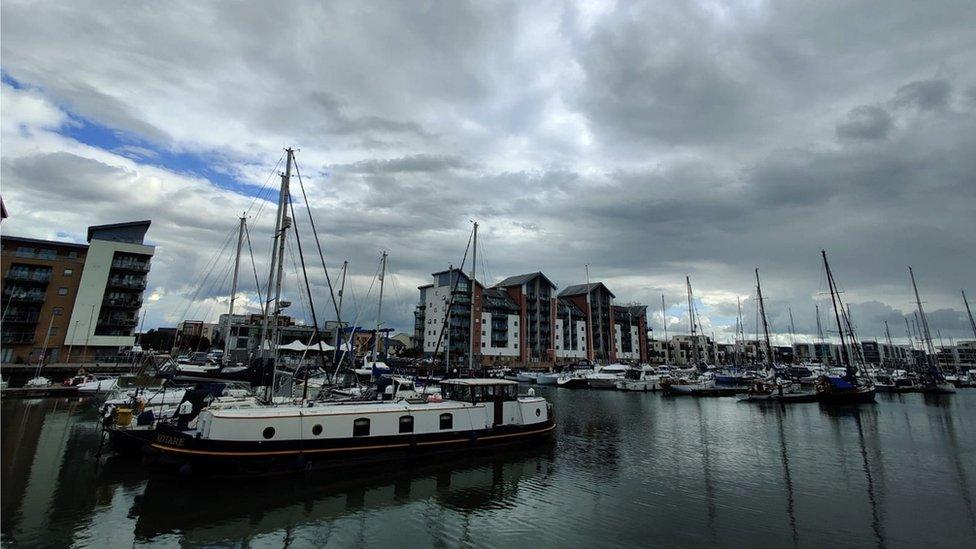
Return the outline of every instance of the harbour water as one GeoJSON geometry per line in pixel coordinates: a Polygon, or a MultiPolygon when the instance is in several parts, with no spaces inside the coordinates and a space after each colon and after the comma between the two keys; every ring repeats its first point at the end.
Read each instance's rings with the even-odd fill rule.
{"type": "Polygon", "coordinates": [[[557,409],[557,433],[551,445],[457,459],[263,478],[188,478],[152,475],[136,460],[110,458],[95,466],[100,437],[95,404],[62,400],[4,401],[2,405],[2,542],[4,547],[227,546],[274,547],[434,546],[541,547],[597,546],[854,547],[976,547],[976,389],[945,396],[879,395],[877,404],[843,409],[803,403],[786,407],[741,403],[733,398],[671,398],[660,395],[538,387],[557,409]]]}

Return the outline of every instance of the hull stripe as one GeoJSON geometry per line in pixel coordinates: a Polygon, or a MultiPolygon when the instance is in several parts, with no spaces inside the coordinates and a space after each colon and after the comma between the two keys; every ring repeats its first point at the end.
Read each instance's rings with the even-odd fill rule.
{"type": "MultiPolygon", "coordinates": [[[[298,450],[290,450],[255,452],[229,451],[215,451],[197,450],[170,446],[153,442],[150,446],[164,452],[169,452],[198,455],[225,456],[229,457],[238,456],[245,456],[252,457],[282,455],[321,453],[363,450],[399,448],[410,447],[410,443],[368,446],[298,450]]],[[[479,437],[475,440],[498,439],[539,434],[554,430],[554,424],[542,429],[524,432],[479,437]]],[[[465,438],[442,441],[418,442],[416,446],[422,446],[470,442],[471,438],[465,438]]]]}

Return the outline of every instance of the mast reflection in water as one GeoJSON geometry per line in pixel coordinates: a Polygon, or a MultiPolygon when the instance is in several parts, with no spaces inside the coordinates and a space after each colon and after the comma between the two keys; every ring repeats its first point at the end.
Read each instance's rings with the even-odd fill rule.
{"type": "Polygon", "coordinates": [[[657,394],[579,391],[539,386],[536,390],[555,404],[559,420],[554,444],[465,458],[315,472],[307,475],[254,478],[192,478],[151,476],[137,460],[110,458],[94,466],[99,440],[96,406],[84,401],[3,401],[2,406],[2,541],[4,546],[248,545],[253,546],[674,546],[870,546],[927,545],[968,547],[976,545],[972,479],[976,478],[976,390],[963,390],[947,399],[915,395],[879,395],[877,404],[850,408],[797,404],[786,407],[740,403],[733,399],[668,398],[657,394]]]}

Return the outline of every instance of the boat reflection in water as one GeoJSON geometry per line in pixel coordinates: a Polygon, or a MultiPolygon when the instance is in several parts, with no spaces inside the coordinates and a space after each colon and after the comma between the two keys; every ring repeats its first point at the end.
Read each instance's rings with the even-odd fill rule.
{"type": "Polygon", "coordinates": [[[416,462],[314,471],[302,476],[289,475],[264,477],[194,478],[154,477],[149,480],[142,495],[136,497],[129,515],[137,516],[134,539],[148,541],[167,534],[179,534],[181,543],[212,544],[233,540],[239,542],[296,528],[308,530],[321,523],[361,514],[363,510],[387,512],[396,508],[428,503],[465,514],[480,510],[514,507],[527,483],[533,491],[546,482],[552,471],[554,444],[548,444],[490,452],[479,457],[454,459],[435,464],[416,462]]]}

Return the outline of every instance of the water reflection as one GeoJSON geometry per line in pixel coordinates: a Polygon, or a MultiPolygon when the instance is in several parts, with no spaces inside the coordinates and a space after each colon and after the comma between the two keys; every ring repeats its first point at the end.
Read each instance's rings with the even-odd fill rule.
{"type": "Polygon", "coordinates": [[[797,546],[799,541],[796,516],[795,512],[794,489],[790,469],[789,459],[783,423],[783,416],[786,412],[786,405],[781,403],[779,405],[775,405],[776,409],[774,414],[776,419],[783,470],[784,485],[786,489],[787,503],[787,514],[792,536],[794,546],[797,546]]]}
{"type": "Polygon", "coordinates": [[[290,529],[352,515],[421,502],[435,503],[437,507],[469,515],[478,510],[510,508],[516,504],[521,484],[534,476],[550,474],[553,450],[552,445],[519,450],[498,452],[476,459],[453,460],[442,464],[416,463],[316,471],[303,476],[266,477],[254,480],[153,477],[147,482],[144,492],[136,497],[129,514],[136,517],[135,534],[137,540],[149,540],[168,533],[180,533],[184,541],[194,543],[215,543],[231,540],[245,541],[260,535],[280,531],[286,523],[290,529]]]}
{"type": "MultiPolygon", "coordinates": [[[[969,531],[976,534],[976,514],[974,510],[972,498],[969,491],[969,480],[960,456],[963,451],[959,444],[954,423],[954,419],[950,414],[948,408],[944,408],[940,416],[939,425],[943,428],[948,444],[948,452],[957,481],[955,484],[959,487],[961,498],[965,508],[968,521],[969,531]]],[[[946,396],[944,395],[932,395],[936,396],[946,396]]]]}

